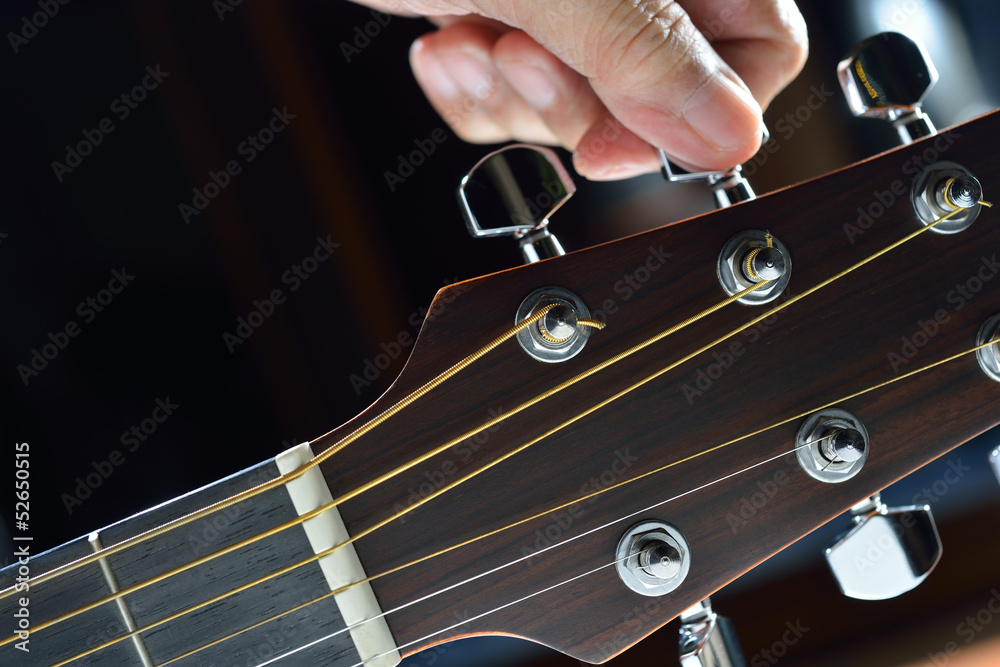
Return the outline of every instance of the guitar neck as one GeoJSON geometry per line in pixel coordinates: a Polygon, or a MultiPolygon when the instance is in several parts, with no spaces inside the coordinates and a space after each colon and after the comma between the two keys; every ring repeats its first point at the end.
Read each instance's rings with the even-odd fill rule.
{"type": "MultiPolygon", "coordinates": [[[[98,648],[84,659],[92,664],[125,665],[152,665],[259,664],[277,655],[297,649],[295,664],[318,664],[347,667],[362,661],[324,571],[314,560],[273,579],[227,596],[242,586],[312,557],[315,552],[301,524],[293,523],[298,514],[286,486],[281,486],[126,549],[0,599],[0,617],[6,619],[4,638],[17,634],[20,613],[28,632],[0,648],[0,664],[53,665],[98,648]],[[263,534],[290,521],[293,525],[198,566],[184,569],[202,557],[263,534]],[[45,623],[107,598],[115,591],[127,593],[45,628],[45,623]],[[322,599],[243,632],[239,631],[326,595],[322,599]],[[179,612],[219,597],[226,596],[174,619],[179,612]],[[132,637],[126,636],[137,628],[150,628],[132,637]],[[162,575],[162,580],[129,590],[162,575]]],[[[29,554],[0,573],[0,589],[16,586],[26,567],[32,578],[93,554],[99,546],[109,547],[280,476],[279,464],[271,460],[39,555],[32,554],[30,541],[18,543],[29,554]]]]}

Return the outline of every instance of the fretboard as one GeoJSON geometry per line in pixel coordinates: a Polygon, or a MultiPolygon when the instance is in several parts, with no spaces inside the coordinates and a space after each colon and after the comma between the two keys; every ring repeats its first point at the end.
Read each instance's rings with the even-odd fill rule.
{"type": "MultiPolygon", "coordinates": [[[[72,665],[256,665],[337,632],[342,631],[281,661],[281,665],[324,665],[346,667],[360,663],[360,657],[333,595],[249,630],[242,630],[332,591],[317,561],[166,622],[165,618],[315,555],[301,525],[296,525],[205,563],[42,629],[36,627],[112,594],[170,572],[206,555],[278,526],[298,516],[284,485],[222,511],[65,574],[0,600],[0,615],[3,639],[16,635],[22,623],[29,632],[0,647],[0,664],[55,665],[101,646],[97,651],[73,660],[72,665]],[[132,629],[150,628],[122,640],[132,629]]],[[[95,532],[101,545],[108,547],[279,476],[275,461],[269,461],[95,532]]],[[[16,585],[25,568],[32,578],[95,552],[93,534],[35,556],[30,542],[19,542],[16,548],[27,548],[31,556],[0,571],[0,590],[16,585]]]]}

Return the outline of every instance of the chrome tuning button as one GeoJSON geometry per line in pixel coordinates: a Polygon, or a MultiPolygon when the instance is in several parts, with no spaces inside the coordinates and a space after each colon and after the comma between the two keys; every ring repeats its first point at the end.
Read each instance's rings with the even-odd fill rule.
{"type": "Polygon", "coordinates": [[[989,456],[989,461],[993,470],[997,477],[1000,482],[1000,446],[991,452],[989,456]]]}
{"type": "Polygon", "coordinates": [[[825,552],[826,559],[843,593],[849,597],[868,600],[882,600],[898,596],[914,588],[925,580],[940,559],[943,548],[929,505],[887,508],[877,494],[852,507],[853,526],[838,538],[825,552]]]}
{"type": "Polygon", "coordinates": [[[518,241],[524,259],[528,263],[566,254],[556,237],[548,229],[549,217],[572,196],[576,188],[569,174],[554,151],[547,148],[523,144],[514,144],[489,154],[479,161],[462,180],[457,192],[460,207],[468,230],[473,237],[510,236],[518,241]]]}
{"type": "Polygon", "coordinates": [[[710,599],[707,598],[681,613],[680,618],[679,655],[681,667],[746,667],[743,653],[731,621],[713,611],[710,599]]]}
{"type": "Polygon", "coordinates": [[[896,129],[902,142],[906,145],[919,138],[936,134],[935,126],[920,108],[924,98],[938,78],[938,73],[923,48],[911,38],[896,32],[885,32],[873,36],[859,43],[849,55],[838,64],[838,76],[852,114],[861,117],[878,118],[891,122],[896,129]]]}
{"type": "MultiPolygon", "coordinates": [[[[673,182],[702,181],[712,189],[718,208],[724,208],[736,203],[754,199],[756,196],[750,184],[741,174],[742,167],[738,165],[726,170],[691,172],[674,163],[663,150],[658,150],[661,161],[661,172],[666,180],[673,182]]],[[[770,136],[765,126],[763,133],[762,145],[769,141],[770,136]]]]}

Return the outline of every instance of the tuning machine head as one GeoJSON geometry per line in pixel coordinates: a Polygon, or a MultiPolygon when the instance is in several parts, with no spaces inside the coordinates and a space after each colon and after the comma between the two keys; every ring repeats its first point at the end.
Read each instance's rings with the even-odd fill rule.
{"type": "Polygon", "coordinates": [[[838,77],[853,115],[886,120],[894,125],[903,143],[909,143],[921,137],[936,134],[935,126],[920,108],[924,98],[938,78],[938,73],[924,50],[917,42],[899,32],[885,32],[871,37],[859,43],[854,49],[838,66],[838,77]]]}
{"type": "Polygon", "coordinates": [[[487,155],[478,162],[462,180],[457,193],[460,207],[468,230],[473,237],[510,236],[518,240],[524,258],[527,264],[566,253],[556,237],[548,229],[549,217],[572,196],[577,188],[553,149],[524,144],[513,144],[487,155]]]}
{"type": "MultiPolygon", "coordinates": [[[[708,185],[712,190],[719,208],[724,208],[730,205],[755,198],[756,196],[750,184],[741,174],[741,166],[737,165],[729,169],[716,171],[689,171],[673,162],[663,150],[658,150],[661,162],[661,172],[666,180],[670,182],[679,182],[700,181],[708,185]]],[[[762,146],[769,141],[770,137],[766,127],[763,128],[762,146]]]]}
{"type": "Polygon", "coordinates": [[[892,598],[911,590],[924,581],[939,561],[943,548],[929,505],[888,508],[877,494],[852,508],[853,526],[838,538],[825,552],[827,561],[844,594],[854,599],[879,600],[892,598]]]}

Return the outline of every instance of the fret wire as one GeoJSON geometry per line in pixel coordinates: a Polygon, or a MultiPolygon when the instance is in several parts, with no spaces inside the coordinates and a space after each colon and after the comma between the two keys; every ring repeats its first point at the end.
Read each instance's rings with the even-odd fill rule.
{"type": "MultiPolygon", "coordinates": [[[[689,457],[671,463],[633,478],[626,479],[566,503],[553,507],[484,535],[473,538],[372,576],[337,589],[301,606],[306,606],[342,592],[355,585],[368,583],[530,521],[538,519],[576,503],[583,502],[607,492],[661,472],[711,452],[719,450],[786,424],[803,419],[813,413],[877,390],[958,359],[995,344],[998,341],[991,341],[846,396],[817,408],[731,440],[689,457]]],[[[521,557],[490,570],[385,612],[372,618],[381,617],[449,591],[527,559],[534,557],[615,524],[651,510],[690,494],[731,478],[812,444],[816,441],[810,441],[790,450],[658,503],[547,547],[532,555],[521,557]]],[[[185,656],[191,655],[297,610],[297,608],[275,615],[237,632],[190,651],[185,656]]],[[[373,619],[367,619],[298,649],[302,650],[373,619]]],[[[275,658],[262,664],[270,664],[296,651],[275,658]]],[[[451,629],[446,628],[424,638],[428,638],[451,629]]],[[[487,613],[498,611],[502,607],[487,613]]]]}
{"type": "MultiPolygon", "coordinates": [[[[115,594],[119,594],[119,586],[116,578],[113,573],[110,563],[106,558],[101,558],[98,562],[110,590],[115,594]]],[[[137,626],[126,601],[122,595],[116,597],[117,606],[126,626],[127,630],[131,631],[135,630],[137,626]]],[[[141,636],[137,635],[133,637],[133,643],[144,667],[155,667],[141,636]]],[[[103,547],[98,530],[88,536],[89,543],[95,552],[99,552],[103,547]]]]}
{"type": "MultiPolygon", "coordinates": [[[[326,636],[322,639],[329,639],[370,621],[384,617],[418,603],[423,602],[464,585],[555,549],[626,520],[652,510],[758,467],[765,465],[802,448],[808,447],[821,439],[817,439],[806,443],[703,485],[679,494],[673,497],[586,531],[544,548],[530,555],[520,557],[482,573],[381,613],[376,616],[359,621],[341,630],[326,636]]],[[[160,664],[159,667],[165,666],[228,640],[318,602],[340,593],[339,588],[307,602],[264,619],[242,629],[208,643],[160,664]]]]}
{"type": "MultiPolygon", "coordinates": [[[[948,219],[954,215],[960,212],[960,210],[955,210],[932,223],[926,226],[919,229],[888,246],[880,251],[877,252],[867,258],[844,270],[834,276],[811,288],[805,292],[801,294],[791,298],[783,304],[781,304],[764,315],[757,319],[756,319],[740,328],[735,330],[731,333],[719,339],[711,344],[700,349],[694,353],[686,357],[679,362],[649,377],[637,384],[632,386],[610,398],[604,401],[585,413],[579,415],[573,419],[548,432],[542,436],[531,443],[529,445],[534,443],[543,438],[548,436],[566,426],[587,415],[613,401],[625,394],[642,385],[665,372],[689,359],[695,355],[700,353],[712,346],[730,337],[739,331],[759,321],[768,317],[772,314],[781,310],[804,297],[809,295],[844,276],[850,273],[860,267],[864,265],[908,241],[913,238],[942,222],[948,219]]],[[[293,569],[298,566],[303,565],[309,562],[312,562],[325,555],[328,555],[327,552],[331,553],[335,550],[353,542],[363,536],[369,534],[379,527],[383,526],[388,523],[394,520],[400,516],[420,505],[423,502],[420,502],[408,508],[407,508],[400,512],[395,516],[365,531],[355,536],[341,544],[332,547],[324,552],[320,554],[316,557],[309,559],[289,568],[285,568],[282,570],[280,570],[269,577],[262,580],[261,581],[278,576],[286,571],[293,569]]],[[[294,475],[299,476],[318,463],[321,457],[316,457],[308,463],[295,470],[290,473],[285,474],[290,478],[294,475]]],[[[423,500],[425,501],[430,500],[431,497],[435,497],[441,493],[464,481],[469,478],[473,477],[484,470],[477,470],[465,478],[456,482],[451,485],[440,490],[436,493],[429,497],[423,500]]],[[[499,344],[499,338],[498,341],[494,341],[495,345],[492,347],[488,346],[471,356],[462,361],[468,361],[469,359],[473,359],[467,363],[471,363],[475,360],[473,357],[477,358],[485,354],[499,344]]],[[[352,436],[348,436],[348,437],[330,449],[323,453],[323,455],[329,455],[338,450],[350,443],[345,443],[346,440],[352,436]]],[[[245,589],[251,587],[257,583],[260,583],[260,581],[256,582],[252,582],[229,593],[221,596],[216,596],[220,599],[227,596],[235,593],[245,589]]],[[[407,567],[417,562],[421,562],[421,560],[425,560],[445,552],[438,552],[422,559],[409,564],[404,565],[396,569],[402,569],[402,567],[407,567]]],[[[388,410],[377,418],[365,426],[370,426],[370,424],[373,429],[378,419],[386,415],[392,408],[388,410]]],[[[511,528],[525,521],[522,521],[517,523],[506,526],[490,534],[495,534],[495,532],[499,532],[511,528]]],[[[715,450],[717,448],[713,448],[713,449],[706,451],[683,460],[681,462],[685,460],[689,460],[696,457],[715,450]]],[[[201,607],[197,605],[189,609],[178,614],[178,616],[185,613],[189,613],[201,607]]],[[[708,311],[709,312],[713,312],[727,303],[725,302],[721,303],[723,304],[719,304],[708,311]]],[[[543,310],[536,314],[536,318],[539,318],[545,314],[545,310],[543,310]]],[[[258,489],[270,483],[266,483],[253,488],[247,491],[254,491],[254,489],[258,489]]],[[[475,541],[490,536],[487,534],[474,539],[471,541],[475,541]]],[[[744,291],[751,291],[757,287],[759,287],[761,283],[758,284],[749,289],[744,291]]],[[[461,362],[452,367],[452,371],[457,368],[463,363],[461,362]]],[[[166,622],[166,620],[172,620],[173,617],[168,617],[168,619],[161,620],[160,622],[166,622]]],[[[286,476],[282,476],[271,482],[281,480],[286,476]]],[[[555,508],[544,513],[549,513],[556,510],[560,508],[555,508]]],[[[465,546],[463,545],[457,545],[446,550],[447,551],[453,548],[458,548],[458,546],[465,546]]],[[[743,295],[741,294],[731,298],[733,300],[743,295]]],[[[520,448],[511,454],[516,453],[527,446],[520,448]]],[[[345,590],[351,586],[357,584],[352,584],[346,587],[341,587],[345,590]]],[[[384,576],[391,572],[387,572],[377,576],[384,576]]],[[[402,405],[403,401],[402,401],[393,407],[402,405]]],[[[238,498],[240,494],[236,494],[238,495],[230,499],[230,501],[234,498],[238,498]]],[[[4,642],[0,642],[0,645],[10,642],[6,641],[4,642]]],[[[211,600],[203,604],[207,604],[215,600],[211,600]]],[[[493,462],[493,464],[499,463],[500,460],[493,462]]],[[[373,576],[368,578],[369,581],[373,579],[373,576]]],[[[103,647],[99,647],[93,650],[98,650],[103,647]]],[[[220,503],[216,503],[216,505],[222,505],[221,501],[220,503]]],[[[618,361],[618,356],[613,359],[618,361]]],[[[353,433],[358,433],[361,429],[358,430],[353,433]]],[[[139,630],[135,633],[141,632],[143,630],[139,630]]],[[[573,502],[577,502],[580,500],[578,499],[573,502]]],[[[531,520],[530,516],[527,520],[531,520]]],[[[0,595],[0,599],[4,596],[0,595]]],[[[362,491],[357,491],[358,494],[362,491]]],[[[641,478],[641,476],[638,478],[633,478],[636,479],[641,478]]],[[[119,544],[126,544],[124,542],[119,544]]],[[[355,582],[358,583],[364,583],[362,582],[355,582]]],[[[528,320],[524,321],[528,323],[528,320]]],[[[509,335],[512,332],[508,332],[509,335]]],[[[439,376],[440,379],[443,376],[439,376]]],[[[339,501],[343,503],[343,500],[339,501]]],[[[387,415],[385,418],[388,419],[387,415]]],[[[260,492],[264,491],[262,489],[260,492]]],[[[110,643],[115,643],[114,641],[110,643]]],[[[443,378],[441,381],[443,382],[443,378]]],[[[432,383],[428,383],[429,385],[432,383]]],[[[194,515],[187,515],[190,516],[194,515]]]]}
{"type": "MultiPolygon", "coordinates": [[[[799,420],[818,410],[827,408],[895,383],[977,351],[995,343],[991,341],[918,369],[909,372],[801,414],[744,435],[672,463],[611,485],[565,503],[425,556],[410,562],[334,590],[330,595],[335,595],[359,584],[368,583],[377,579],[489,537],[599,495],[606,492],[671,468],[791,422],[799,420]]],[[[587,411],[543,434],[521,449],[545,438],[586,415],[598,410],[687,360],[770,315],[856,269],[873,258],[886,252],[932,226],[928,226],[910,235],[869,258],[841,272],[835,276],[778,306],[770,312],[734,330],[725,336],[633,385],[594,406],[587,411]]],[[[178,617],[261,582],[280,575],[294,568],[319,559],[373,531],[372,527],[302,562],[279,571],[257,582],[251,582],[229,593],[225,593],[188,610],[180,612],[174,616],[178,617]]],[[[122,636],[95,648],[91,652],[115,644],[126,636],[122,636]]],[[[481,471],[476,472],[439,490],[439,494],[481,471]]],[[[409,509],[398,513],[390,521],[406,513],[409,509]]],[[[943,222],[944,217],[933,224],[943,222]]],[[[141,632],[147,628],[136,631],[141,632]]]]}
{"type": "MultiPolygon", "coordinates": [[[[441,383],[449,377],[487,353],[522,329],[542,318],[552,306],[547,306],[485,347],[455,365],[447,371],[408,396],[304,465],[271,481],[245,491],[230,498],[107,548],[102,552],[106,555],[112,555],[181,526],[281,485],[299,477],[387,419],[441,383]]],[[[956,209],[946,215],[906,236],[817,286],[808,292],[786,301],[779,309],[841,277],[954,216],[964,209],[956,209]]],[[[37,585],[97,560],[92,556],[79,559],[37,577],[30,582],[37,585]]],[[[0,592],[0,601],[14,593],[14,586],[0,592]]],[[[0,647],[11,642],[13,638],[0,641],[0,647]]]]}
{"type": "MultiPolygon", "coordinates": [[[[146,580],[133,585],[123,592],[103,598],[78,608],[36,626],[38,630],[54,625],[127,594],[131,593],[265,538],[305,521],[341,504],[423,462],[503,420],[511,417],[580,381],[630,356],[676,332],[734,302],[755,290],[767,285],[771,281],[760,281],[688,319],[619,354],[499,416],[435,448],[421,456],[366,483],[328,503],[278,526],[146,580]]],[[[361,538],[447,491],[496,465],[536,443],[537,439],[527,445],[502,456],[483,468],[447,486],[411,505],[402,512],[371,527],[332,549],[338,549],[361,538]]],[[[264,577],[259,582],[268,580],[264,577]]]]}
{"type": "MultiPolygon", "coordinates": [[[[101,557],[107,557],[194,521],[297,479],[339,451],[393,416],[456,374],[543,318],[555,305],[544,307],[483,347],[455,364],[450,368],[413,392],[373,419],[346,436],[340,441],[298,468],[274,479],[251,488],[197,511],[103,549],[99,552],[73,561],[30,579],[28,585],[37,585],[97,561],[101,557]]],[[[12,586],[0,592],[0,601],[16,593],[16,588],[12,586]]],[[[13,637],[0,641],[1,646],[13,641],[13,637]]]]}

